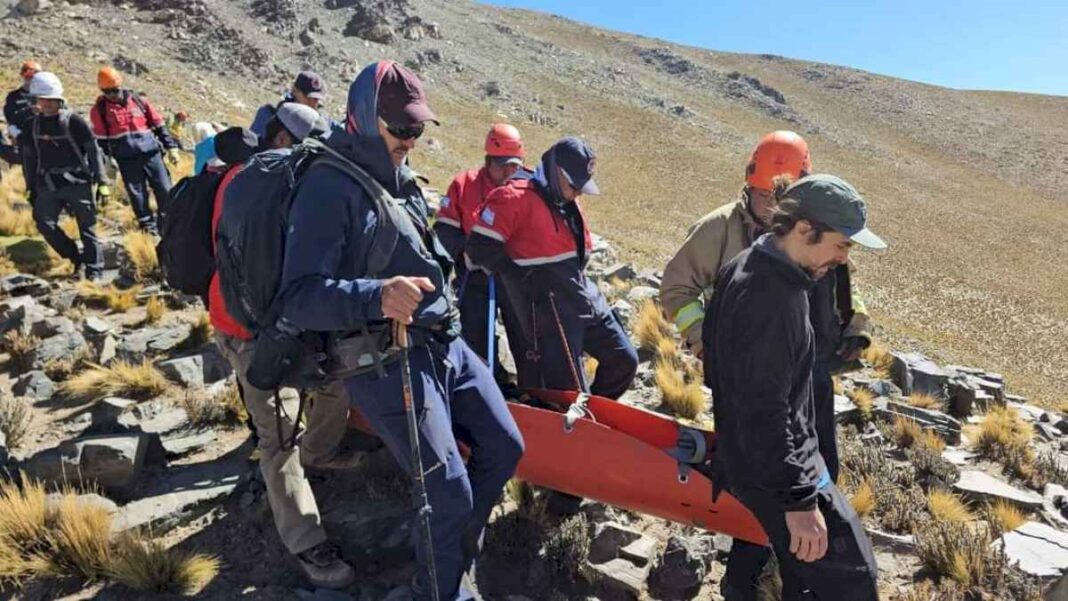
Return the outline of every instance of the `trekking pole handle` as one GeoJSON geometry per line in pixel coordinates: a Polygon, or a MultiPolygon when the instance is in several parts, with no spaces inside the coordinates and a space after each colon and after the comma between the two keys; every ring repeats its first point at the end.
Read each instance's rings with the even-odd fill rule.
{"type": "Polygon", "coordinates": [[[399,321],[395,321],[394,339],[397,347],[400,348],[405,349],[409,347],[409,340],[407,326],[399,321]]]}

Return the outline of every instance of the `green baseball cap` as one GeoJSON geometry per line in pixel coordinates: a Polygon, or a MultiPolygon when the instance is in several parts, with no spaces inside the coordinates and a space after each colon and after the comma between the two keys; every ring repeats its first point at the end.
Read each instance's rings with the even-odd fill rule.
{"type": "Polygon", "coordinates": [[[888,246],[884,241],[866,227],[867,216],[864,200],[854,187],[836,176],[824,174],[814,174],[798,180],[787,189],[784,196],[796,200],[800,206],[800,213],[805,217],[824,224],[848,237],[851,241],[872,249],[884,249],[888,246]]]}

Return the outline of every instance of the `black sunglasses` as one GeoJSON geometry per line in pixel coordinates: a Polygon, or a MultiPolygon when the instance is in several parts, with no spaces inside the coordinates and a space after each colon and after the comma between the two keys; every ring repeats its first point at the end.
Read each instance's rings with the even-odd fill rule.
{"type": "Polygon", "coordinates": [[[106,95],[115,95],[120,93],[121,89],[116,87],[114,88],[110,88],[102,89],[103,94],[106,95]]]}
{"type": "Polygon", "coordinates": [[[413,125],[405,126],[393,125],[387,124],[386,128],[390,135],[401,140],[406,140],[417,139],[423,135],[425,129],[425,125],[421,123],[413,125]]]}

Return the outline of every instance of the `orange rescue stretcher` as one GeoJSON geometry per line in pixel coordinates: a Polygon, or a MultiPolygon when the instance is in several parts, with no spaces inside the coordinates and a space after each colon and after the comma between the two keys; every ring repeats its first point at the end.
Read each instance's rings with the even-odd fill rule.
{"type": "MultiPolygon", "coordinates": [[[[722,492],[714,503],[712,483],[709,476],[716,440],[715,433],[683,424],[667,416],[604,398],[573,391],[533,390],[524,396],[524,402],[509,401],[509,408],[524,438],[525,451],[516,476],[532,484],[671,521],[699,527],[759,544],[767,544],[767,537],[752,513],[727,492],[722,492]]],[[[350,425],[369,431],[366,420],[354,408],[350,414],[350,425]]]]}

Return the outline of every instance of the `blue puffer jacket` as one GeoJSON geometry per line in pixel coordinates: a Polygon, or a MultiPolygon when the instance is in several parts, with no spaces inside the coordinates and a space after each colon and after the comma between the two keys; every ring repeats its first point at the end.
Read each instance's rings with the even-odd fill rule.
{"type": "Polygon", "coordinates": [[[350,331],[384,322],[381,310],[382,279],[398,275],[429,278],[437,290],[426,293],[414,316],[413,328],[432,328],[455,336],[456,313],[446,285],[451,267],[450,258],[429,229],[427,204],[412,171],[406,167],[394,168],[384,141],[378,136],[376,103],[378,83],[373,65],[358,76],[349,91],[349,129],[333,128],[326,143],[363,168],[396,198],[402,200],[429,252],[425,254],[418,240],[402,231],[390,262],[376,280],[367,278],[367,252],[374,242],[378,218],[373,201],[359,184],[336,169],[323,165],[312,165],[298,184],[290,213],[282,282],[285,298],[284,317],[302,329],[318,331],[350,331]]]}

